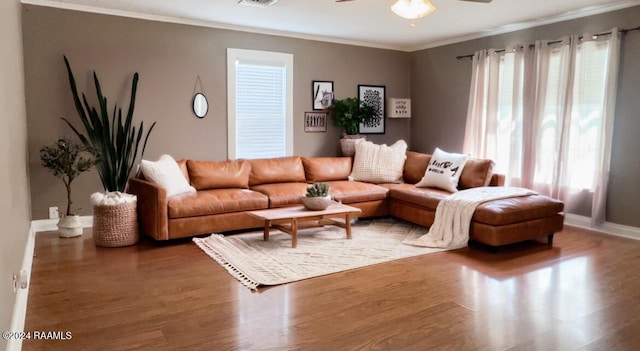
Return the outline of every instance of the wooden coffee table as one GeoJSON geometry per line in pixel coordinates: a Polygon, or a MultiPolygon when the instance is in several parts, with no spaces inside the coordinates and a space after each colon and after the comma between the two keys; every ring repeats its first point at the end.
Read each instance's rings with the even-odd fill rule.
{"type": "Polygon", "coordinates": [[[297,248],[297,238],[299,229],[319,227],[326,225],[334,225],[345,228],[347,239],[351,239],[351,220],[353,215],[361,214],[361,210],[357,208],[341,204],[332,204],[327,209],[318,211],[308,210],[301,206],[270,209],[246,212],[252,216],[264,220],[264,239],[266,242],[269,238],[269,232],[272,227],[277,229],[292,236],[292,247],[297,248]],[[339,218],[344,220],[344,222],[334,220],[334,218],[339,218]]]}

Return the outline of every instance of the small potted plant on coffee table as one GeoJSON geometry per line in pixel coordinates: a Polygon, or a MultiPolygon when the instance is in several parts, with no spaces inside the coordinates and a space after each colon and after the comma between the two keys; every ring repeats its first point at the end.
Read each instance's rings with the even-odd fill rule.
{"type": "Polygon", "coordinates": [[[43,166],[49,169],[54,175],[62,180],[65,186],[67,193],[67,203],[65,212],[58,222],[59,234],[62,237],[74,237],[82,234],[82,228],[79,216],[74,213],[72,209],[71,185],[74,179],[82,173],[89,170],[97,161],[96,152],[92,149],[78,144],[63,137],[50,146],[45,146],[40,149],[40,158],[43,166]]]}
{"type": "Polygon", "coordinates": [[[327,208],[332,202],[329,192],[330,187],[325,183],[315,183],[315,184],[308,186],[306,195],[301,198],[303,205],[309,210],[323,210],[327,208]]]}

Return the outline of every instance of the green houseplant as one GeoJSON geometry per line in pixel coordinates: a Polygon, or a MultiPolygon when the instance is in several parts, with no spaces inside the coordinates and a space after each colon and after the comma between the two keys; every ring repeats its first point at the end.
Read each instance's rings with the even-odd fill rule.
{"type": "Polygon", "coordinates": [[[341,140],[341,144],[343,155],[348,156],[353,156],[355,152],[355,140],[365,138],[358,134],[360,124],[368,122],[376,117],[376,111],[372,106],[362,103],[356,98],[346,98],[334,101],[333,116],[335,126],[344,128],[344,133],[341,140]]]}
{"type": "Polygon", "coordinates": [[[98,108],[89,105],[84,92],[81,101],[79,96],[74,76],[66,56],[64,58],[75,108],[84,128],[86,135],[74,127],[66,118],[62,118],[80,139],[85,146],[93,148],[98,152],[100,159],[97,168],[105,191],[115,191],[124,192],[130,175],[140,150],[140,159],[143,156],[149,136],[155,125],[155,121],[147,131],[141,149],[139,149],[144,131],[144,123],[142,120],[137,128],[132,122],[136,98],[137,86],[139,77],[137,71],[133,77],[130,100],[126,117],[122,117],[122,109],[115,105],[110,118],[107,103],[107,98],[103,95],[99,80],[95,71],[93,75],[98,103],[98,108]]]}
{"type": "Polygon", "coordinates": [[[85,146],[95,149],[100,158],[96,166],[106,194],[92,194],[92,201],[94,205],[93,228],[94,240],[98,246],[115,247],[133,245],[138,241],[138,234],[135,195],[122,194],[126,189],[129,177],[138,157],[142,159],[149,136],[155,125],[155,121],[144,134],[144,121],[137,126],[132,123],[136,98],[137,86],[139,77],[137,71],[133,77],[129,105],[126,116],[123,117],[122,109],[115,105],[111,114],[108,109],[107,99],[103,94],[97,74],[93,71],[93,77],[98,104],[97,108],[90,105],[84,93],[81,100],[77,88],[75,79],[68,60],[65,55],[64,59],[75,108],[83,126],[83,133],[78,129],[66,118],[62,118],[78,137],[85,146]]]}
{"type": "Polygon", "coordinates": [[[325,183],[315,183],[315,184],[308,186],[307,189],[306,197],[325,197],[329,195],[329,191],[330,187],[325,183]]]}
{"type": "Polygon", "coordinates": [[[302,202],[306,209],[313,210],[323,210],[327,208],[332,202],[331,198],[329,194],[330,187],[325,183],[315,183],[315,184],[308,186],[306,195],[301,198],[302,202]]]}
{"type": "Polygon", "coordinates": [[[87,171],[96,164],[97,160],[94,149],[80,145],[63,137],[51,145],[43,146],[40,150],[40,154],[41,164],[50,171],[64,183],[67,194],[67,202],[65,214],[60,219],[58,223],[59,232],[61,237],[74,237],[82,234],[82,227],[78,216],[73,212],[71,207],[72,203],[71,188],[72,182],[82,173],[87,171]]]}

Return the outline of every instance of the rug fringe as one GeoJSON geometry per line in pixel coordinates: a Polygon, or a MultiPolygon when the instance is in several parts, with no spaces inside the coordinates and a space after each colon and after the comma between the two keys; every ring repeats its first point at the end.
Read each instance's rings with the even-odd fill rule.
{"type": "MultiPolygon", "coordinates": [[[[195,237],[193,240],[199,247],[222,266],[235,278],[242,284],[253,291],[257,291],[257,289],[260,284],[237,269],[234,265],[229,262],[216,250],[210,247],[205,243],[203,239],[195,237]]],[[[216,235],[223,237],[220,233],[216,235]]]]}

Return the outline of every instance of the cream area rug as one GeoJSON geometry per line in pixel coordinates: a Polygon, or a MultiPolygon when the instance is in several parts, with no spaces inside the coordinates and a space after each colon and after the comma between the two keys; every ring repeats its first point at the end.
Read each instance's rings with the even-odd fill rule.
{"type": "Polygon", "coordinates": [[[264,241],[262,231],[224,236],[217,233],[205,238],[193,238],[194,242],[206,253],[222,266],[234,277],[247,287],[254,290],[261,286],[272,286],[367,266],[404,258],[444,251],[440,249],[414,246],[403,244],[403,240],[415,240],[426,232],[426,228],[394,219],[379,219],[355,222],[352,226],[352,239],[347,239],[344,229],[333,226],[300,230],[297,248],[291,248],[291,236],[276,230],[272,230],[268,241],[264,241]]]}

